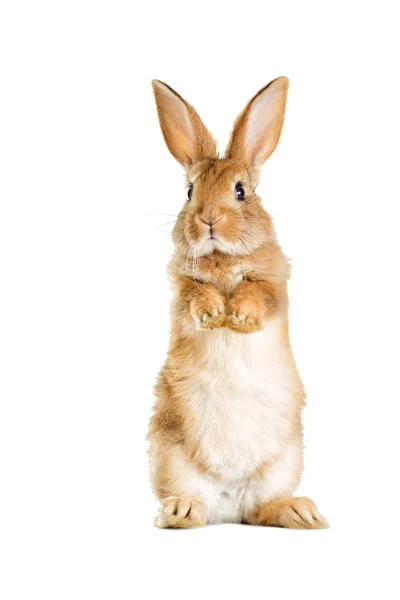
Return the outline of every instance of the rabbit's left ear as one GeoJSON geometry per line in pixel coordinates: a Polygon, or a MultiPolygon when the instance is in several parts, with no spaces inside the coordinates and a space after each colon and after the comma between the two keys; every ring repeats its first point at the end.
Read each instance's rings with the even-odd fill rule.
{"type": "Polygon", "coordinates": [[[226,158],[236,159],[244,163],[249,167],[258,170],[273,152],[278,143],[283,125],[289,81],[285,76],[274,80],[256,94],[236,120],[226,152],[226,158]]]}
{"type": "Polygon", "coordinates": [[[215,142],[193,107],[168,85],[157,80],[153,80],[152,84],[161,128],[167,146],[171,153],[182,166],[188,167],[198,161],[208,158],[217,158],[218,155],[215,142]]]}

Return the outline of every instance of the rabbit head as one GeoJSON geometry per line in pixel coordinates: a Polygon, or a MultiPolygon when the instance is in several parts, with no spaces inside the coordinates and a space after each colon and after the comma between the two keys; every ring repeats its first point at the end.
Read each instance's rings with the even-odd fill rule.
{"type": "Polygon", "coordinates": [[[272,222],[255,191],[259,176],[260,168],[277,146],[281,132],[284,118],[288,85],[288,79],[281,76],[259,91],[250,101],[237,119],[224,158],[219,158],[215,141],[192,106],[170,87],[159,81],[152,81],[161,129],[166,143],[171,153],[185,169],[187,184],[187,199],[178,217],[173,232],[173,240],[181,254],[198,257],[215,253],[234,255],[247,255],[266,242],[274,235],[272,222]]]}

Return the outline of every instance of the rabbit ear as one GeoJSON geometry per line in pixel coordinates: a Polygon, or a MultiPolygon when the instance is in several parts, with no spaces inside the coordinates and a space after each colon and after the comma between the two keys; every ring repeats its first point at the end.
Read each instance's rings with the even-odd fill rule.
{"type": "Polygon", "coordinates": [[[248,167],[258,169],[274,151],[278,143],[283,125],[288,87],[289,82],[285,76],[274,80],[256,94],[236,120],[226,153],[226,158],[236,159],[245,163],[248,167]]]}
{"type": "Polygon", "coordinates": [[[169,86],[157,80],[153,80],[152,84],[156,102],[159,120],[164,139],[168,148],[177,161],[185,167],[205,158],[218,158],[216,144],[213,138],[204,125],[196,111],[178,94],[169,86]]]}

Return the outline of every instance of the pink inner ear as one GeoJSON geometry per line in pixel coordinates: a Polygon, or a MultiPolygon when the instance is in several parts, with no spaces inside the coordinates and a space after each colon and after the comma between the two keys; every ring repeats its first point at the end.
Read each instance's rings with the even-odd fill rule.
{"type": "Polygon", "coordinates": [[[191,160],[190,158],[193,150],[192,145],[192,137],[193,133],[187,109],[183,101],[167,88],[163,87],[161,91],[164,97],[163,104],[160,113],[161,120],[169,135],[169,147],[174,156],[184,164],[190,164],[191,160]]]}
{"type": "Polygon", "coordinates": [[[162,91],[165,94],[168,105],[166,112],[167,116],[170,121],[172,125],[189,137],[191,137],[191,125],[188,116],[187,110],[183,102],[174,94],[166,88],[162,91]]]}
{"type": "Polygon", "coordinates": [[[273,152],[278,142],[283,121],[285,107],[286,91],[283,86],[275,85],[271,85],[254,100],[249,114],[246,131],[245,142],[245,150],[246,156],[251,164],[262,164],[273,152]]]}
{"type": "Polygon", "coordinates": [[[216,143],[202,122],[195,109],[191,106],[171,88],[158,80],[152,82],[160,124],[165,141],[170,152],[182,166],[186,167],[200,159],[217,157],[216,143]]]}

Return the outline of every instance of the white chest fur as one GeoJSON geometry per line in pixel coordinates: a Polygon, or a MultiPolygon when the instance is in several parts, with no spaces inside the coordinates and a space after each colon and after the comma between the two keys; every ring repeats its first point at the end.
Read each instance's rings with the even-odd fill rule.
{"type": "Polygon", "coordinates": [[[268,321],[263,331],[247,335],[239,334],[226,329],[199,332],[198,342],[201,348],[201,360],[197,371],[195,388],[190,399],[193,427],[202,456],[211,472],[216,474],[228,484],[238,486],[263,462],[271,459],[279,453],[290,426],[288,415],[293,396],[292,392],[297,376],[292,362],[286,358],[289,350],[283,347],[279,320],[268,321]]]}

